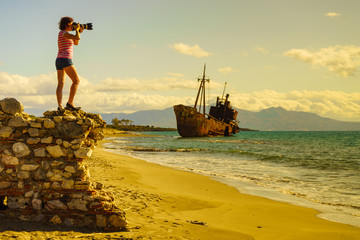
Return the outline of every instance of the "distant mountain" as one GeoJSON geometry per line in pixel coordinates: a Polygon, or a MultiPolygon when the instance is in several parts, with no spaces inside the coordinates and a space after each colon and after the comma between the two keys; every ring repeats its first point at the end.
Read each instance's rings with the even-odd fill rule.
{"type": "MultiPolygon", "coordinates": [[[[267,131],[360,131],[360,122],[347,122],[321,117],[318,115],[313,113],[293,111],[288,111],[280,107],[273,107],[271,108],[265,109],[258,112],[253,112],[235,108],[238,112],[238,120],[240,120],[240,127],[267,131]]],[[[130,119],[137,125],[145,125],[161,127],[169,127],[176,128],[176,121],[174,112],[172,107],[161,110],[148,110],[140,111],[130,114],[121,113],[101,114],[104,120],[109,124],[111,124],[111,120],[115,118],[122,119],[130,119]]]]}
{"type": "Polygon", "coordinates": [[[172,107],[161,110],[144,110],[135,112],[130,114],[122,113],[111,113],[109,114],[101,113],[102,118],[109,124],[111,124],[111,120],[115,118],[118,118],[119,120],[124,119],[128,119],[134,121],[134,124],[138,125],[142,125],[147,126],[145,125],[160,127],[169,127],[176,128],[176,121],[173,109],[172,107]]]}
{"type": "Polygon", "coordinates": [[[313,113],[293,111],[288,111],[280,107],[272,108],[265,109],[258,112],[254,112],[238,109],[238,118],[242,127],[246,127],[252,129],[264,130],[271,131],[352,131],[360,131],[360,122],[348,122],[340,121],[328,118],[321,117],[318,115],[313,113]]]}

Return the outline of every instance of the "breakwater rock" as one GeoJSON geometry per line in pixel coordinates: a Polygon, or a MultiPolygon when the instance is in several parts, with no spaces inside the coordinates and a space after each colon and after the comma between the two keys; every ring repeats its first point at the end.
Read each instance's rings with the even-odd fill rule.
{"type": "Polygon", "coordinates": [[[111,231],[117,231],[126,229],[126,223],[125,213],[114,204],[114,197],[112,193],[102,189],[102,183],[91,182],[86,160],[90,157],[97,142],[104,138],[103,129],[107,126],[99,114],[93,114],[82,111],[47,111],[42,118],[32,118],[27,114],[23,112],[23,105],[14,98],[7,98],[0,101],[0,215],[30,221],[50,222],[54,224],[61,224],[78,227],[93,227],[100,230],[111,231]]]}

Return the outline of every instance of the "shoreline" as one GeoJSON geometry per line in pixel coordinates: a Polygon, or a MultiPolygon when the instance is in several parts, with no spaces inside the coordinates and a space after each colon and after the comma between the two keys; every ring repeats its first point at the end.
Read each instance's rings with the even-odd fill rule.
{"type": "MultiPolygon", "coordinates": [[[[347,224],[360,228],[360,218],[357,212],[349,212],[354,210],[352,210],[345,207],[317,202],[302,196],[298,196],[293,194],[287,194],[268,187],[261,186],[250,182],[244,182],[238,179],[210,173],[196,170],[191,168],[172,166],[159,163],[150,159],[150,160],[143,156],[134,156],[128,152],[123,152],[110,148],[105,150],[111,152],[118,154],[136,158],[147,162],[169,167],[177,170],[190,172],[208,177],[214,180],[235,188],[241,193],[267,198],[272,200],[312,209],[319,211],[317,217],[327,220],[339,223],[347,224]]],[[[126,135],[118,135],[114,136],[115,133],[109,134],[105,137],[110,137],[107,140],[111,142],[111,137],[120,137],[126,136],[129,137],[140,136],[142,137],[146,135],[133,134],[128,132],[126,135]]]]}
{"type": "Polygon", "coordinates": [[[216,176],[211,178],[223,183],[236,188],[240,193],[252,195],[266,198],[275,201],[286,203],[297,206],[313,209],[319,212],[316,216],[322,219],[338,223],[350,225],[355,227],[360,228],[360,218],[344,211],[338,211],[342,207],[337,207],[332,205],[328,205],[312,201],[306,198],[299,196],[289,194],[281,193],[275,189],[271,189],[257,185],[253,183],[248,183],[237,180],[225,178],[225,177],[216,176]]]}
{"type": "MultiPolygon", "coordinates": [[[[275,239],[281,238],[286,239],[360,239],[360,228],[319,218],[322,213],[314,209],[257,196],[246,193],[242,193],[229,184],[209,176],[185,170],[176,169],[102,149],[98,149],[94,152],[111,157],[111,162],[125,167],[131,176],[137,176],[136,181],[130,181],[131,185],[145,192],[158,195],[162,199],[176,199],[169,211],[169,206],[164,206],[163,211],[172,217],[167,220],[162,219],[162,222],[180,221],[181,227],[190,234],[190,238],[207,239],[275,239]],[[206,223],[207,227],[189,223],[196,220],[200,223],[206,223]],[[214,232],[221,233],[221,237],[215,238],[214,232]],[[214,238],[208,238],[209,234],[214,236],[214,238]],[[195,206],[191,206],[191,201],[195,206]],[[197,232],[193,232],[195,227],[197,232]]],[[[134,220],[139,221],[139,217],[129,214],[128,219],[130,227],[134,220]]],[[[142,234],[142,228],[147,229],[146,224],[139,228],[138,234],[142,234]]],[[[175,231],[173,236],[168,234],[166,238],[172,236],[181,237],[175,231]]],[[[147,208],[151,208],[151,204],[147,204],[147,208]]],[[[164,228],[161,223],[159,228],[164,228]]],[[[110,135],[106,137],[115,137],[110,135]]]]}
{"type": "Polygon", "coordinates": [[[164,165],[151,161],[142,158],[136,157],[122,153],[118,153],[116,150],[108,148],[103,150],[119,155],[137,159],[143,161],[154,164],[171,168],[176,170],[188,172],[201,175],[209,178],[213,180],[234,188],[240,193],[254,196],[261,197],[271,200],[279,202],[286,203],[296,206],[312,209],[318,211],[317,217],[330,221],[337,223],[346,224],[359,228],[360,228],[360,218],[351,214],[340,211],[334,208],[341,208],[335,206],[318,203],[302,197],[300,196],[296,196],[279,192],[275,189],[272,189],[261,186],[254,183],[247,182],[243,182],[240,180],[233,179],[218,175],[211,174],[197,171],[196,170],[177,167],[164,165]]]}

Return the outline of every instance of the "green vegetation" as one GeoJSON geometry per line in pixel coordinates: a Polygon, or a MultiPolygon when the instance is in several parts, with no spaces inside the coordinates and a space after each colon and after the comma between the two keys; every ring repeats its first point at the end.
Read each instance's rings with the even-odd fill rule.
{"type": "Polygon", "coordinates": [[[177,129],[171,128],[164,128],[151,126],[147,125],[148,126],[133,125],[133,121],[126,119],[122,119],[120,120],[116,118],[111,120],[112,125],[107,125],[108,128],[111,128],[122,131],[166,131],[177,131],[177,129]]]}
{"type": "Polygon", "coordinates": [[[111,120],[112,125],[116,127],[119,126],[128,125],[132,125],[133,123],[133,121],[128,119],[122,119],[120,120],[116,118],[115,118],[111,120]]]}

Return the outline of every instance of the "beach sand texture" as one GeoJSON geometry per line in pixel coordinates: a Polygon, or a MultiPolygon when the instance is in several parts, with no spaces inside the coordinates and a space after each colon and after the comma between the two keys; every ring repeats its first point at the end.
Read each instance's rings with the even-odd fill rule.
{"type": "MultiPolygon", "coordinates": [[[[259,197],[239,193],[236,189],[213,180],[208,177],[190,172],[173,169],[141,160],[105,151],[101,146],[94,151],[93,156],[88,161],[92,181],[104,183],[104,188],[113,191],[116,197],[117,205],[125,210],[129,228],[129,232],[94,233],[89,229],[79,229],[63,227],[52,225],[42,225],[31,222],[13,222],[0,217],[0,239],[9,239],[13,238],[24,239],[295,239],[331,239],[360,239],[360,229],[352,226],[328,221],[316,217],[317,211],[312,209],[304,208],[259,197]]],[[[109,136],[117,136],[112,132],[109,136]]]]}

